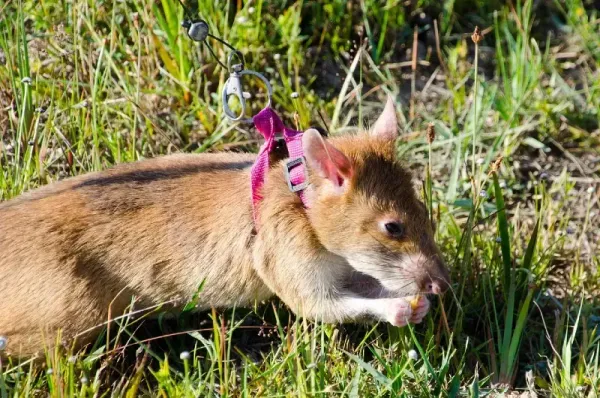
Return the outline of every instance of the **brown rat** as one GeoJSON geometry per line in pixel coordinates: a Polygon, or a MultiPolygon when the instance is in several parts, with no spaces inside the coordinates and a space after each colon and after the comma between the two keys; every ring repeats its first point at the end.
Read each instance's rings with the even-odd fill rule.
{"type": "Polygon", "coordinates": [[[94,327],[126,311],[135,296],[135,309],[189,300],[205,280],[197,308],[244,306],[277,295],[298,315],[327,322],[343,322],[369,317],[399,326],[422,321],[430,305],[423,295],[412,309],[409,300],[415,295],[444,292],[450,283],[448,273],[435,243],[425,207],[416,197],[408,172],[397,163],[395,152],[397,125],[393,102],[388,98],[388,104],[370,132],[325,140],[312,128],[303,135],[303,146],[308,166],[307,209],[286,184],[281,162],[273,165],[267,174],[256,231],[252,215],[250,169],[256,155],[227,153],[194,155],[178,154],[116,166],[108,170],[78,176],[42,187],[0,204],[0,295],[0,335],[6,339],[2,355],[34,356],[53,343],[59,329],[67,342],[76,336],[78,345],[94,339],[100,329],[94,327]]]}

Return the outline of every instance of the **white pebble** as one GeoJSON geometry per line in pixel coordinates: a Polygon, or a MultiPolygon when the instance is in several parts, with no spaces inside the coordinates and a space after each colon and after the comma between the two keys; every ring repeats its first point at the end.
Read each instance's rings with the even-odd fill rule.
{"type": "Polygon", "coordinates": [[[184,351],[180,353],[180,359],[183,360],[188,360],[190,357],[190,352],[188,351],[184,351]]]}
{"type": "Polygon", "coordinates": [[[292,92],[291,94],[291,98],[295,99],[299,97],[299,93],[297,92],[292,92]]]}

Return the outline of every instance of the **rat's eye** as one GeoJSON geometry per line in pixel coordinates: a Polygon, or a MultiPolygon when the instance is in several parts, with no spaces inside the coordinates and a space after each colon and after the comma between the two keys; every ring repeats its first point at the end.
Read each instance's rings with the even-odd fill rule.
{"type": "Polygon", "coordinates": [[[405,234],[405,228],[404,224],[396,222],[389,222],[384,225],[386,231],[390,236],[394,238],[399,239],[403,238],[405,234]]]}

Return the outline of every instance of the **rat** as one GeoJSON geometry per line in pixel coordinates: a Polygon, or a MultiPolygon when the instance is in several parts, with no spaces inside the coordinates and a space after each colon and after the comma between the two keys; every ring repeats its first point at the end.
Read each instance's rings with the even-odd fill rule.
{"type": "Polygon", "coordinates": [[[257,155],[240,153],[175,154],[118,165],[105,170],[76,176],[40,187],[0,204],[0,336],[2,356],[25,357],[38,355],[61,339],[73,347],[81,347],[99,336],[100,326],[134,308],[155,308],[163,302],[178,310],[197,293],[197,310],[245,306],[277,296],[299,317],[330,323],[373,319],[399,326],[421,322],[429,310],[427,295],[443,293],[451,284],[448,270],[434,239],[433,228],[424,204],[418,199],[409,174],[396,157],[397,119],[393,100],[389,96],[385,108],[371,129],[354,134],[323,137],[314,129],[305,130],[302,141],[309,183],[305,190],[307,206],[288,188],[281,160],[268,169],[255,222],[252,211],[250,169],[257,155]]]}

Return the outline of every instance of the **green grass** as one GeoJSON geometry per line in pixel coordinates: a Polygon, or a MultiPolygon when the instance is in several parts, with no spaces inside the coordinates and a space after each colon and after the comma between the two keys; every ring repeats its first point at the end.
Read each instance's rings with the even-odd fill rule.
{"type": "MultiPolygon", "coordinates": [[[[65,396],[349,396],[487,396],[511,391],[536,392],[539,396],[596,397],[600,388],[599,224],[600,14],[586,0],[487,2],[475,0],[404,1],[255,1],[250,3],[198,0],[199,15],[208,22],[212,33],[229,41],[246,55],[247,67],[265,74],[273,82],[275,107],[291,125],[296,111],[301,129],[316,125],[340,135],[372,123],[388,92],[397,95],[401,134],[398,151],[422,184],[429,212],[437,222],[436,237],[452,270],[453,289],[435,303],[423,325],[398,329],[385,325],[321,325],[294,319],[278,301],[247,310],[182,315],[173,320],[124,317],[86,353],[61,352],[44,366],[13,362],[0,364],[0,398],[36,395],[65,396]],[[411,61],[414,26],[423,45],[416,66],[411,61]],[[470,37],[476,24],[486,33],[477,50],[470,37]],[[435,127],[436,139],[429,144],[425,133],[429,122],[435,127]]],[[[6,200],[24,191],[64,177],[171,152],[201,152],[227,149],[255,151],[260,143],[255,132],[224,120],[219,94],[227,76],[207,51],[189,40],[180,24],[185,13],[176,0],[147,1],[0,0],[0,199],[6,200]]],[[[264,91],[260,81],[246,80],[254,114],[264,105],[264,91]]],[[[224,47],[211,42],[221,60],[227,59],[224,47]]]]}

